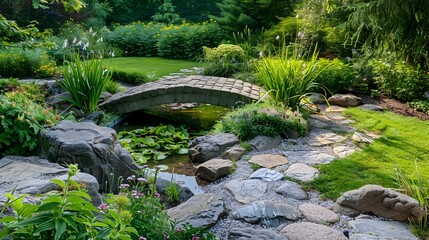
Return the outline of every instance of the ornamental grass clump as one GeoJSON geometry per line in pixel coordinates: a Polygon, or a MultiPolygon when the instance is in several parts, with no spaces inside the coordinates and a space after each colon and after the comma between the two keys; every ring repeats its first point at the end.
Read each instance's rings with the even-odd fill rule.
{"type": "Polygon", "coordinates": [[[316,50],[307,61],[303,60],[296,52],[289,58],[287,47],[280,56],[265,57],[255,64],[257,76],[262,83],[264,87],[268,92],[276,105],[281,105],[295,109],[300,105],[301,100],[319,86],[314,80],[318,75],[315,71],[317,64],[317,54],[316,50]]]}
{"type": "Polygon", "coordinates": [[[72,61],[66,63],[63,68],[64,80],[58,82],[59,86],[69,93],[72,96],[65,99],[73,105],[79,108],[85,113],[90,113],[97,110],[99,99],[107,84],[111,80],[112,72],[104,68],[100,59],[93,59],[83,62],[77,54],[72,61]]]}

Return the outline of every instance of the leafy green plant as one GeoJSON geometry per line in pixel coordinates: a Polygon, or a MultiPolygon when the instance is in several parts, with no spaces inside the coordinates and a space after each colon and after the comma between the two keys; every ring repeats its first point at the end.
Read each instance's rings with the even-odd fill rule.
{"type": "Polygon", "coordinates": [[[8,92],[3,95],[0,95],[0,151],[2,156],[7,155],[25,155],[30,153],[37,146],[38,134],[45,125],[53,125],[59,120],[59,116],[52,112],[52,110],[31,100],[24,94],[14,91],[16,92],[8,92]]]}
{"type": "Polygon", "coordinates": [[[118,69],[114,69],[112,75],[112,79],[123,82],[127,83],[136,84],[141,84],[149,82],[153,81],[152,80],[149,75],[142,73],[136,72],[122,71],[118,69]]]}
{"type": "Polygon", "coordinates": [[[418,100],[414,101],[407,103],[407,105],[417,110],[425,113],[429,115],[429,100],[418,100]]]}
{"type": "Polygon", "coordinates": [[[173,203],[179,202],[180,198],[180,196],[181,188],[180,190],[178,186],[173,180],[173,173],[172,176],[168,186],[165,189],[166,197],[168,202],[173,203]]]}
{"type": "Polygon", "coordinates": [[[317,59],[317,54],[315,50],[308,61],[301,60],[296,50],[291,58],[288,57],[288,48],[283,46],[278,57],[265,57],[255,64],[257,75],[266,90],[267,90],[275,104],[280,104],[286,107],[290,107],[295,109],[299,107],[302,99],[313,91],[319,85],[314,81],[318,74],[316,73],[317,59]]]}
{"type": "Polygon", "coordinates": [[[66,100],[86,113],[90,113],[97,110],[99,99],[106,85],[111,80],[112,72],[103,68],[101,60],[93,59],[86,61],[82,61],[79,55],[75,55],[74,62],[68,62],[63,68],[64,80],[57,81],[58,85],[66,91],[70,93],[71,97],[65,99],[66,100]]]}
{"type": "Polygon", "coordinates": [[[304,136],[307,132],[307,123],[298,112],[293,112],[279,107],[275,108],[262,105],[248,105],[230,113],[223,117],[214,127],[214,132],[226,132],[235,134],[237,136],[242,140],[249,140],[259,135],[270,136],[275,136],[279,135],[286,138],[291,130],[297,131],[299,136],[304,136]]]}
{"type": "Polygon", "coordinates": [[[45,196],[40,203],[36,204],[24,203],[25,194],[17,197],[12,194],[6,194],[8,200],[2,211],[7,207],[11,207],[13,209],[15,216],[5,216],[0,221],[3,225],[3,229],[0,233],[0,239],[53,239],[57,240],[62,239],[131,239],[130,235],[137,235],[137,230],[129,226],[129,220],[122,216],[125,214],[118,208],[112,209],[104,215],[101,219],[95,217],[94,213],[100,212],[90,202],[91,198],[72,177],[76,176],[78,169],[77,165],[70,165],[67,180],[52,179],[51,182],[61,187],[61,193],[51,193],[45,196]]]}
{"type": "Polygon", "coordinates": [[[129,150],[135,161],[140,164],[143,164],[150,160],[158,161],[164,159],[169,155],[173,153],[180,154],[188,154],[188,147],[189,135],[186,129],[182,127],[180,128],[176,128],[171,125],[161,125],[157,127],[146,127],[142,129],[137,129],[130,131],[122,131],[118,133],[120,140],[122,146],[128,150],[129,150]]]}
{"type": "Polygon", "coordinates": [[[228,78],[239,72],[242,68],[243,64],[242,63],[238,63],[224,62],[220,61],[218,62],[211,62],[207,64],[204,68],[203,74],[207,76],[213,76],[224,77],[228,78]]]}
{"type": "Polygon", "coordinates": [[[333,94],[340,93],[344,93],[349,91],[353,87],[355,79],[354,73],[352,68],[348,65],[344,63],[337,59],[330,60],[326,59],[317,59],[317,66],[314,72],[318,74],[314,80],[324,89],[319,88],[319,92],[323,93],[327,90],[333,94]]]}
{"type": "Polygon", "coordinates": [[[106,83],[104,91],[108,92],[112,94],[113,94],[117,93],[121,91],[121,86],[120,88],[119,82],[112,80],[110,80],[106,83]]]}
{"type": "Polygon", "coordinates": [[[425,211],[424,215],[415,221],[411,220],[410,225],[415,234],[425,239],[429,236],[429,227],[428,223],[429,213],[429,183],[428,179],[424,179],[421,175],[418,168],[417,164],[415,164],[416,170],[411,176],[407,176],[404,172],[399,169],[397,165],[396,170],[396,174],[395,179],[398,185],[400,190],[405,194],[417,200],[425,211]]]}

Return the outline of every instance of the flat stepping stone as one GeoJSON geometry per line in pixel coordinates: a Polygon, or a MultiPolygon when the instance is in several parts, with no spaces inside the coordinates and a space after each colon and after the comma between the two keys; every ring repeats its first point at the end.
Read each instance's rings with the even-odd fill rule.
{"type": "Polygon", "coordinates": [[[271,230],[262,229],[246,228],[232,228],[229,233],[229,238],[227,239],[234,240],[286,240],[286,237],[279,234],[271,230]]]}
{"type": "Polygon", "coordinates": [[[335,146],[333,149],[334,153],[340,158],[343,158],[348,156],[352,154],[356,151],[356,149],[352,147],[343,145],[339,145],[341,146],[335,146]]]}
{"type": "Polygon", "coordinates": [[[284,196],[299,200],[303,200],[308,199],[308,195],[306,191],[301,188],[298,184],[291,181],[285,181],[275,192],[284,196]]]}
{"type": "Polygon", "coordinates": [[[257,155],[252,157],[248,162],[251,163],[256,164],[262,167],[267,168],[275,168],[273,167],[284,165],[288,163],[289,162],[287,158],[283,156],[279,155],[268,154],[264,154],[262,155],[257,155]]]}
{"type": "Polygon", "coordinates": [[[314,128],[325,128],[329,126],[329,124],[323,121],[315,119],[311,119],[311,117],[308,121],[310,126],[314,128]]]}
{"type": "Polygon", "coordinates": [[[246,153],[246,151],[243,147],[237,146],[235,146],[225,151],[221,156],[221,158],[226,159],[228,159],[235,162],[236,161],[240,160],[242,156],[246,153]]]}
{"type": "Polygon", "coordinates": [[[318,205],[307,203],[306,203],[299,206],[298,209],[306,219],[310,222],[324,224],[330,224],[335,223],[340,220],[339,219],[338,215],[334,212],[328,209],[318,205]]]}
{"type": "Polygon", "coordinates": [[[357,132],[355,132],[352,137],[351,139],[358,142],[365,143],[370,143],[374,142],[374,139],[371,137],[363,133],[357,132]]]}
{"type": "Polygon", "coordinates": [[[284,175],[276,171],[266,168],[262,168],[260,169],[259,169],[252,174],[251,174],[249,178],[252,179],[260,179],[267,182],[277,181],[283,179],[284,175]]]}
{"type": "Polygon", "coordinates": [[[311,164],[327,164],[336,159],[336,156],[335,156],[325,153],[318,151],[286,151],[284,153],[290,161],[311,164]]]}
{"type": "Polygon", "coordinates": [[[324,225],[306,222],[299,223],[295,223],[288,225],[281,230],[280,233],[285,235],[288,240],[349,240],[343,233],[339,231],[324,225]]]}
{"type": "Polygon", "coordinates": [[[294,221],[298,220],[301,216],[300,212],[295,208],[291,206],[283,204],[279,204],[271,201],[258,201],[252,203],[233,212],[232,215],[235,219],[242,220],[249,223],[258,223],[270,227],[276,227],[288,221],[294,221]]]}
{"type": "Polygon", "coordinates": [[[325,112],[330,113],[341,113],[345,111],[345,108],[343,107],[337,106],[333,105],[335,106],[331,106],[327,108],[326,108],[325,112]]]}
{"type": "Polygon", "coordinates": [[[346,138],[334,133],[323,133],[318,135],[317,135],[312,139],[309,140],[308,143],[311,146],[316,147],[330,145],[330,144],[342,142],[346,140],[346,138]]]}
{"type": "Polygon", "coordinates": [[[180,227],[188,223],[194,227],[198,228],[199,227],[208,228],[214,225],[218,220],[225,212],[224,203],[221,196],[217,196],[212,194],[207,193],[205,194],[197,195],[192,197],[185,202],[175,207],[168,209],[167,213],[171,220],[175,220],[180,227]]]}
{"type": "Polygon", "coordinates": [[[255,201],[259,200],[265,193],[267,189],[267,183],[257,179],[251,179],[249,180],[233,180],[229,182],[225,185],[226,190],[228,190],[234,197],[238,202],[245,204],[255,201]]]}
{"type": "Polygon", "coordinates": [[[252,147],[255,150],[259,152],[269,150],[276,147],[280,144],[281,140],[281,137],[279,136],[274,137],[262,136],[256,136],[256,137],[250,140],[249,143],[252,147]]]}
{"type": "Polygon", "coordinates": [[[285,175],[288,177],[305,182],[307,182],[311,181],[318,176],[319,172],[319,170],[313,167],[307,165],[303,163],[297,163],[292,165],[285,171],[285,175]]]}
{"type": "Polygon", "coordinates": [[[365,110],[374,111],[384,111],[384,110],[381,106],[373,104],[365,104],[358,107],[365,110]]]}
{"type": "Polygon", "coordinates": [[[218,179],[228,175],[234,170],[234,164],[233,162],[229,160],[219,159],[212,159],[197,166],[197,169],[195,175],[199,177],[212,182],[217,180],[218,179]]]}
{"type": "Polygon", "coordinates": [[[419,238],[414,235],[410,229],[407,224],[397,221],[384,221],[369,219],[357,219],[349,222],[349,227],[351,228],[350,235],[350,240],[374,239],[381,240],[395,239],[408,240],[418,240],[419,238]]]}

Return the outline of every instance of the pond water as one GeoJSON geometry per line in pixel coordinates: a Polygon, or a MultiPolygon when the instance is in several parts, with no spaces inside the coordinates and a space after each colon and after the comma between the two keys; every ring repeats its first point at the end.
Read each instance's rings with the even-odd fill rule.
{"type": "MultiPolygon", "coordinates": [[[[131,130],[150,126],[154,126],[170,124],[176,127],[185,126],[189,133],[194,136],[206,134],[220,118],[232,109],[223,107],[206,104],[187,103],[185,104],[171,104],[158,106],[149,109],[141,110],[128,114],[120,123],[114,127],[116,131],[131,130]]],[[[173,178],[175,182],[182,186],[190,188],[194,194],[204,193],[199,186],[203,186],[209,183],[205,181],[195,177],[196,165],[190,162],[187,154],[185,155],[172,155],[163,160],[159,161],[157,164],[169,166],[167,172],[160,172],[159,177],[169,181],[173,178]]],[[[149,167],[153,167],[155,163],[148,163],[149,167]]]]}

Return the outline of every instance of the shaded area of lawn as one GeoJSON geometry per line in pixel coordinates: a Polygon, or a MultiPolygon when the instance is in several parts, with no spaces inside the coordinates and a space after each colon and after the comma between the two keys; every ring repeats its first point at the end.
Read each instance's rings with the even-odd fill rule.
{"type": "Polygon", "coordinates": [[[427,181],[429,174],[429,121],[424,121],[414,118],[401,116],[390,112],[371,112],[355,108],[347,110],[345,114],[350,115],[352,119],[356,120],[355,126],[359,131],[364,130],[381,133],[384,136],[373,143],[365,146],[362,151],[357,152],[345,158],[334,161],[330,164],[318,166],[322,175],[307,185],[320,191],[324,197],[333,199],[337,198],[346,191],[358,188],[366,184],[377,184],[386,187],[398,187],[394,179],[396,166],[410,177],[413,177],[413,174],[416,170],[415,163],[417,163],[421,177],[427,181]]]}
{"type": "Polygon", "coordinates": [[[117,70],[125,72],[139,73],[144,74],[154,74],[158,77],[169,75],[170,73],[179,72],[180,69],[189,69],[201,66],[201,63],[192,61],[182,60],[177,60],[158,58],[129,57],[125,57],[121,58],[115,58],[103,60],[105,66],[110,68],[114,71],[117,70]]]}

